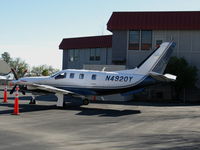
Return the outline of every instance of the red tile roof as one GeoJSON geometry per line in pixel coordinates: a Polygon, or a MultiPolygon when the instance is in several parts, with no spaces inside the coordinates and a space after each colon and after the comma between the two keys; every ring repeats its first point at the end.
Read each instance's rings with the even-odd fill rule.
{"type": "Polygon", "coordinates": [[[97,36],[85,37],[71,38],[67,38],[63,39],[59,46],[59,49],[67,50],[70,49],[76,49],[93,48],[108,48],[112,47],[112,35],[106,35],[104,36],[97,36]]]}
{"type": "Polygon", "coordinates": [[[111,31],[116,30],[128,30],[132,29],[155,30],[199,30],[200,28],[200,11],[179,11],[173,12],[175,11],[169,12],[171,11],[167,12],[113,12],[113,13],[107,24],[107,29],[111,31]]]}

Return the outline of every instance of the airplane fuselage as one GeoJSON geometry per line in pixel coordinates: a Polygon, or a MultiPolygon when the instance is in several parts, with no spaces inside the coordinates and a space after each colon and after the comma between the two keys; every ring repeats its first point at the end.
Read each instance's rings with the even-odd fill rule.
{"type": "MultiPolygon", "coordinates": [[[[22,82],[26,82],[39,84],[53,86],[60,89],[69,90],[78,93],[82,95],[104,95],[118,93],[123,93],[128,91],[133,90],[155,83],[155,80],[154,80],[148,76],[147,76],[140,74],[135,74],[116,72],[111,72],[82,70],[68,69],[69,70],[64,70],[57,73],[51,76],[47,77],[34,77],[24,78],[18,79],[22,82]]],[[[30,89],[34,90],[34,88],[30,87],[27,88],[30,89]]]]}

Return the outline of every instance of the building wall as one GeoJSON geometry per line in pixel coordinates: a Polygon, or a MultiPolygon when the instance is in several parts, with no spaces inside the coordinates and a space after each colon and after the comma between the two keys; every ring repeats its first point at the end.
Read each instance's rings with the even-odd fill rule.
{"type": "Polygon", "coordinates": [[[152,33],[152,50],[146,50],[148,51],[142,50],[128,50],[128,31],[123,31],[125,32],[119,31],[114,31],[113,34],[113,44],[112,55],[113,55],[112,59],[115,60],[126,59],[126,64],[128,68],[133,68],[135,67],[143,60],[148,56],[148,54],[152,52],[156,45],[156,41],[161,39],[163,43],[164,42],[174,40],[176,44],[176,46],[173,55],[179,57],[183,57],[190,63],[188,64],[195,65],[200,71],[200,31],[198,30],[154,30],[152,33]],[[121,36],[121,38],[115,38],[115,37],[119,37],[117,36],[121,36]],[[123,41],[119,42],[120,39],[123,41]],[[117,39],[116,41],[114,40],[117,39]]]}
{"type": "Polygon", "coordinates": [[[163,42],[173,40],[175,41],[176,45],[173,55],[178,57],[182,57],[186,59],[187,60],[189,64],[194,65],[200,70],[200,34],[200,30],[180,30],[170,31],[172,30],[167,31],[167,30],[165,31],[154,31],[153,34],[153,43],[155,46],[156,40],[160,40],[159,39],[163,40],[163,42]]]}
{"type": "Polygon", "coordinates": [[[94,60],[90,60],[91,52],[92,50],[96,50],[94,49],[75,49],[74,51],[78,52],[77,53],[77,60],[71,61],[70,60],[70,50],[63,50],[63,69],[82,69],[84,64],[89,64],[106,65],[110,65],[112,60],[112,52],[111,48],[99,48],[99,50],[100,60],[98,61],[94,60]]]}

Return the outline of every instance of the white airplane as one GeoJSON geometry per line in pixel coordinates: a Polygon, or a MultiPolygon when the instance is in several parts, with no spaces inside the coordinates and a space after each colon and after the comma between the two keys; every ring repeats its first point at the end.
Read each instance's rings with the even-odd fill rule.
{"type": "Polygon", "coordinates": [[[3,81],[8,80],[13,80],[14,78],[14,76],[12,72],[10,72],[6,74],[1,74],[0,77],[0,81],[5,80],[3,81]]]}
{"type": "MultiPolygon", "coordinates": [[[[57,102],[57,106],[62,107],[64,102],[63,99],[63,95],[69,95],[77,97],[81,97],[83,100],[83,104],[89,104],[88,96],[101,95],[107,95],[111,94],[120,93],[133,94],[134,90],[136,90],[155,84],[162,82],[168,82],[176,80],[176,76],[169,74],[163,74],[164,70],[171,55],[173,51],[175,44],[174,42],[164,42],[156,49],[139,65],[136,68],[128,70],[114,71],[110,72],[104,71],[78,70],[72,69],[63,70],[52,75],[47,77],[24,77],[11,82],[18,86],[19,84],[21,92],[25,94],[25,92],[30,90],[34,93],[42,92],[43,93],[55,93],[58,98],[57,102]]],[[[13,94],[15,87],[11,91],[13,94]]],[[[33,98],[32,103],[36,102],[33,98]]]]}

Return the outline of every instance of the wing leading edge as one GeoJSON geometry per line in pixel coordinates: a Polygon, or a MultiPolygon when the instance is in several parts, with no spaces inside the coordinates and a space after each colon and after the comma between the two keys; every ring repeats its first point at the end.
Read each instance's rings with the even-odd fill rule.
{"type": "Polygon", "coordinates": [[[34,88],[41,90],[42,90],[54,93],[64,94],[68,94],[76,96],[80,96],[78,97],[83,96],[77,93],[62,89],[54,87],[49,85],[45,85],[33,83],[27,82],[18,82],[14,84],[22,85],[26,85],[31,87],[34,88]]]}

